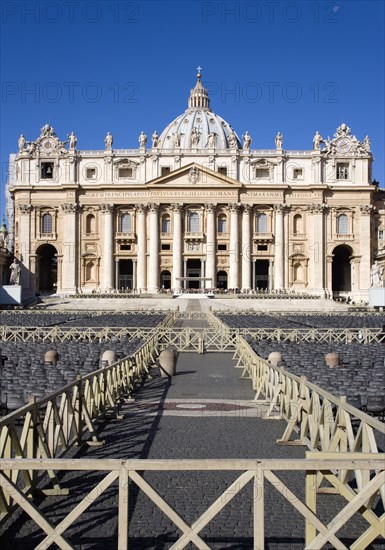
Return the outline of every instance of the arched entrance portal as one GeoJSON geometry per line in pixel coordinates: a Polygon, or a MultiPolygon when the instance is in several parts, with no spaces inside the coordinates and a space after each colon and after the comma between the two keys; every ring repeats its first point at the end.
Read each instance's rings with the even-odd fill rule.
{"type": "Polygon", "coordinates": [[[56,292],[57,288],[57,250],[52,244],[44,244],[39,247],[36,252],[37,257],[36,268],[36,291],[42,293],[51,293],[56,292]]]}
{"type": "Polygon", "coordinates": [[[163,272],[162,270],[160,277],[161,289],[167,290],[171,289],[171,275],[170,271],[166,270],[164,270],[163,272]]]}
{"type": "Polygon", "coordinates": [[[344,245],[338,245],[333,251],[332,276],[332,292],[347,292],[351,291],[351,269],[350,258],[352,253],[351,249],[344,245]]]}

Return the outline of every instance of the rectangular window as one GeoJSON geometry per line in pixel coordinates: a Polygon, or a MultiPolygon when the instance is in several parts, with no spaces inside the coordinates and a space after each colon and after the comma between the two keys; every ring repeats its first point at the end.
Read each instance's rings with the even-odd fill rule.
{"type": "Polygon", "coordinates": [[[227,249],[227,245],[225,244],[218,244],[218,251],[226,251],[227,249]]]}
{"type": "Polygon", "coordinates": [[[257,248],[258,251],[267,251],[268,249],[268,245],[258,245],[257,248]]]}
{"type": "Polygon", "coordinates": [[[131,245],[127,244],[123,244],[121,245],[120,246],[120,250],[123,251],[131,251],[131,245]]]}
{"type": "Polygon", "coordinates": [[[97,179],[96,178],[96,168],[87,168],[86,171],[86,179],[93,180],[97,179]]]}
{"type": "Polygon", "coordinates": [[[164,251],[170,251],[171,249],[171,244],[168,244],[166,243],[161,245],[161,250],[164,251]]]}
{"type": "Polygon", "coordinates": [[[378,229],[378,239],[380,240],[384,240],[384,230],[380,229],[379,231],[378,229]]]}
{"type": "Polygon", "coordinates": [[[223,175],[227,175],[227,167],[225,166],[220,166],[217,171],[219,171],[217,172],[223,175]]]}
{"type": "Polygon", "coordinates": [[[120,168],[119,171],[119,178],[132,178],[133,176],[133,169],[131,168],[120,168]]]}
{"type": "Polygon", "coordinates": [[[53,177],[54,163],[52,162],[42,162],[41,165],[41,179],[52,179],[53,177]]]}
{"type": "Polygon", "coordinates": [[[345,180],[349,179],[349,164],[347,163],[337,163],[337,179],[340,180],[345,180]]]}
{"type": "Polygon", "coordinates": [[[304,179],[303,178],[303,170],[301,169],[294,169],[293,172],[293,179],[300,180],[304,179]]]}
{"type": "Polygon", "coordinates": [[[255,173],[255,177],[257,178],[268,179],[269,177],[269,169],[265,168],[256,168],[255,173]]]}
{"type": "Polygon", "coordinates": [[[167,166],[162,166],[161,169],[161,176],[164,176],[170,173],[171,172],[171,168],[167,166]]]}

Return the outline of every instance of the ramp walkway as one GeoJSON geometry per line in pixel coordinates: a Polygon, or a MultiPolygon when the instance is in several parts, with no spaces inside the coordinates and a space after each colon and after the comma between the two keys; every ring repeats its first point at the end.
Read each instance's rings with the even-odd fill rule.
{"type": "MultiPolygon", "coordinates": [[[[208,459],[291,459],[305,458],[305,447],[276,445],[287,424],[279,419],[263,419],[263,405],[255,403],[250,380],[240,380],[241,370],[235,368],[235,362],[229,353],[212,353],[208,354],[180,353],[177,359],[177,374],[171,379],[160,377],[158,368],[151,368],[152,379],[146,381],[135,394],[135,400],[121,405],[118,418],[112,416],[101,421],[98,426],[100,438],[105,442],[100,446],[82,446],[73,452],[73,458],[105,459],[208,459]]],[[[189,526],[238,478],[240,472],[219,471],[144,471],[142,476],[178,513],[189,526]]],[[[276,473],[294,495],[283,495],[271,484],[265,485],[265,548],[271,550],[305,549],[305,521],[289,501],[295,496],[304,501],[304,471],[284,472],[276,473]]],[[[225,506],[199,533],[205,545],[189,542],[185,548],[242,549],[257,548],[253,544],[253,487],[250,483],[243,488],[234,487],[234,495],[223,496],[225,506]]],[[[129,484],[129,550],[183,548],[176,543],[183,532],[134,484],[129,484]]],[[[64,533],[74,549],[85,550],[118,549],[118,491],[111,485],[64,533]]],[[[103,477],[103,472],[71,472],[60,473],[62,486],[69,489],[69,496],[42,497],[38,509],[57,525],[103,477]]],[[[39,545],[45,536],[37,525],[21,510],[0,528],[0,545],[1,549],[24,550],[49,547],[39,545]]],[[[326,522],[331,520],[346,503],[340,496],[321,495],[316,512],[326,522]]],[[[347,545],[366,528],[362,517],[356,517],[337,534],[347,545]]],[[[208,326],[204,321],[182,320],[178,323],[204,329],[208,326]]],[[[199,311],[200,302],[192,299],[187,307],[199,311]]],[[[374,550],[385,549],[384,540],[369,547],[374,550]]],[[[322,548],[334,548],[327,544],[322,548]]]]}

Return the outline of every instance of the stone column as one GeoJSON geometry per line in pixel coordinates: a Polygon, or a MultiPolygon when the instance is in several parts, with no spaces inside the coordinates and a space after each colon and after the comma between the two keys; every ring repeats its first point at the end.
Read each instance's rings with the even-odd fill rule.
{"type": "Polygon", "coordinates": [[[16,240],[19,244],[18,255],[17,259],[19,260],[21,266],[20,277],[20,284],[23,290],[23,294],[29,294],[31,290],[31,279],[30,275],[31,273],[30,256],[31,250],[30,246],[31,242],[31,216],[32,206],[28,203],[23,205],[19,205],[19,237],[16,236],[16,240]]]}
{"type": "Polygon", "coordinates": [[[273,278],[274,268],[274,264],[273,260],[270,259],[269,261],[268,276],[268,290],[270,293],[273,288],[273,278]]]}
{"type": "Polygon", "coordinates": [[[115,258],[114,262],[115,266],[115,270],[114,268],[115,274],[115,288],[118,290],[120,290],[119,279],[119,263],[120,259],[119,258],[115,258]]]}
{"type": "Polygon", "coordinates": [[[284,205],[274,205],[275,215],[275,244],[274,267],[274,289],[282,289],[284,282],[284,226],[283,219],[284,209],[285,209],[284,205]]]}
{"type": "Polygon", "coordinates": [[[373,206],[369,205],[360,206],[360,237],[361,255],[359,269],[359,290],[366,293],[370,286],[371,256],[371,249],[370,245],[371,239],[371,211],[373,210],[373,206]]]}
{"type": "Polygon", "coordinates": [[[144,292],[146,289],[146,207],[139,203],[136,207],[136,220],[137,242],[137,288],[139,292],[144,292]]]}
{"type": "MultiPolygon", "coordinates": [[[[113,220],[114,207],[110,204],[101,204],[101,213],[103,214],[104,222],[104,231],[103,254],[103,267],[102,288],[107,291],[114,288],[114,270],[113,266],[114,264],[113,260],[114,252],[114,234],[113,229],[114,225],[113,220]]],[[[119,288],[117,284],[115,288],[119,288]]]]}
{"type": "Polygon", "coordinates": [[[284,288],[289,289],[289,257],[290,253],[289,246],[289,211],[291,207],[287,206],[284,211],[284,288]]]}
{"type": "Polygon", "coordinates": [[[251,207],[247,205],[243,208],[242,219],[242,260],[241,258],[242,266],[242,290],[250,290],[251,286],[251,207]]]}
{"type": "Polygon", "coordinates": [[[216,205],[212,204],[205,204],[206,214],[206,260],[206,277],[211,278],[211,282],[207,281],[208,288],[215,288],[217,283],[216,282],[216,234],[215,219],[216,205]]]}
{"type": "Polygon", "coordinates": [[[175,204],[173,207],[173,264],[172,287],[174,290],[183,287],[181,279],[182,275],[183,243],[182,226],[182,213],[183,207],[179,204],[175,204]]]}
{"type": "Polygon", "coordinates": [[[255,290],[256,288],[256,272],[255,274],[256,266],[256,260],[257,259],[253,258],[252,263],[252,289],[255,290]]]}
{"type": "Polygon", "coordinates": [[[159,208],[159,204],[149,204],[149,216],[150,228],[149,226],[150,236],[149,258],[148,267],[148,291],[153,293],[158,292],[159,288],[159,221],[158,216],[159,208]]]}
{"type": "Polygon", "coordinates": [[[229,281],[229,288],[234,289],[239,287],[239,277],[238,279],[239,264],[238,260],[239,254],[239,241],[238,218],[238,212],[239,208],[237,204],[229,204],[230,216],[230,258],[229,281]]]}
{"type": "Polygon", "coordinates": [[[65,237],[63,245],[63,255],[62,278],[62,291],[69,293],[76,293],[77,289],[77,219],[76,215],[77,209],[77,204],[68,203],[61,205],[64,217],[64,233],[65,237]]]}
{"type": "MultiPolygon", "coordinates": [[[[206,262],[203,258],[201,261],[201,276],[202,278],[206,277],[206,262]]],[[[206,287],[206,282],[203,278],[201,281],[200,287],[201,289],[205,289],[206,287]]]]}
{"type": "Polygon", "coordinates": [[[309,211],[312,217],[312,227],[313,225],[312,237],[310,240],[309,263],[309,270],[312,274],[312,280],[311,285],[313,291],[322,296],[324,296],[325,290],[325,241],[324,218],[326,209],[324,204],[320,205],[313,205],[309,207],[309,211]]]}
{"type": "Polygon", "coordinates": [[[134,290],[136,289],[137,281],[137,260],[133,260],[133,274],[132,289],[134,290]]]}

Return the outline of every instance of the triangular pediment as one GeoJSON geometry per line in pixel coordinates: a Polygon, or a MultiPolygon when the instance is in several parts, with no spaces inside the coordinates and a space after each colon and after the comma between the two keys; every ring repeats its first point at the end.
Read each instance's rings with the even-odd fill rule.
{"type": "Polygon", "coordinates": [[[198,163],[191,163],[165,175],[147,182],[146,187],[154,187],[158,188],[167,187],[167,188],[174,187],[194,187],[201,188],[214,187],[229,188],[233,189],[242,187],[242,184],[238,181],[228,176],[210,169],[201,165],[198,163]]]}

